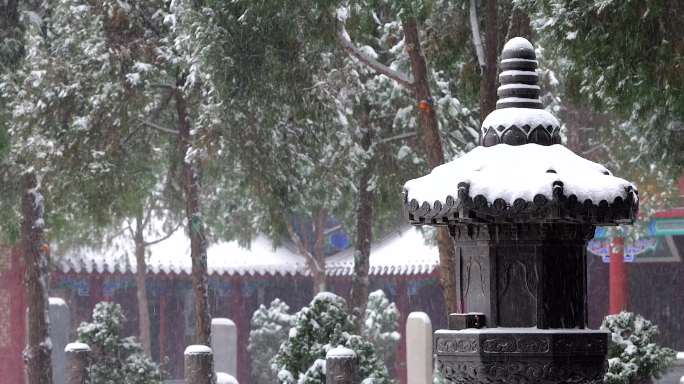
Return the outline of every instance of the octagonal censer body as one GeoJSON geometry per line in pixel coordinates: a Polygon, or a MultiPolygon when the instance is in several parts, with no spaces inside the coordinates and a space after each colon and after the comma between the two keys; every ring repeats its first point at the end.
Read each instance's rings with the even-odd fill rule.
{"type": "Polygon", "coordinates": [[[633,223],[638,209],[638,191],[632,183],[617,177],[601,165],[582,158],[560,144],[560,126],[556,118],[542,108],[539,93],[536,58],[532,45],[524,38],[514,38],[503,47],[497,107],[482,124],[480,145],[460,158],[435,168],[430,174],[407,182],[404,187],[405,211],[409,222],[415,225],[447,226],[454,241],[458,296],[462,313],[450,314],[449,329],[435,331],[433,344],[441,374],[450,383],[601,383],[605,374],[608,332],[587,329],[587,243],[593,236],[597,225],[608,226],[633,223]]]}

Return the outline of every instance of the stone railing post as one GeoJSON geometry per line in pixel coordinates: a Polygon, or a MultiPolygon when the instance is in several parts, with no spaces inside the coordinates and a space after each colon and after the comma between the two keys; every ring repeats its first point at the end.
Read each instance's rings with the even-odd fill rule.
{"type": "Polygon", "coordinates": [[[190,345],[185,349],[184,354],[185,382],[187,384],[216,384],[213,365],[213,355],[212,350],[210,347],[203,345],[190,345]]]}
{"type": "Polygon", "coordinates": [[[70,315],[69,308],[64,300],[60,298],[52,297],[49,300],[49,317],[50,321],[49,336],[52,343],[52,348],[51,355],[53,384],[65,384],[66,380],[66,374],[65,370],[66,364],[65,348],[68,343],[70,328],[70,315]]]}
{"type": "Polygon", "coordinates": [[[67,344],[64,349],[66,360],[66,364],[65,375],[67,384],[84,384],[88,382],[89,376],[90,357],[91,349],[87,344],[75,342],[67,344]]]}
{"type": "Polygon", "coordinates": [[[216,372],[223,372],[237,378],[237,329],[235,324],[232,320],[225,318],[213,318],[211,325],[211,346],[214,357],[214,368],[216,372]]]}
{"type": "Polygon", "coordinates": [[[413,384],[427,384],[432,383],[433,368],[432,329],[431,321],[428,315],[423,312],[413,312],[408,315],[406,326],[406,348],[407,354],[406,358],[407,370],[407,382],[413,384]]]}
{"type": "Polygon", "coordinates": [[[339,346],[328,351],[326,355],[326,384],[358,384],[358,362],[356,354],[353,350],[340,346],[339,346]]]}

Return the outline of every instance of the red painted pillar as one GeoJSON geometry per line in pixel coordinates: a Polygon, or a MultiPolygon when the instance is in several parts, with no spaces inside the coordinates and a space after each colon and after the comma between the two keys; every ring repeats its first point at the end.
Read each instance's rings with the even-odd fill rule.
{"type": "Polygon", "coordinates": [[[407,286],[405,278],[401,276],[396,279],[396,305],[400,313],[399,320],[399,329],[401,337],[398,347],[396,363],[396,373],[400,384],[407,384],[407,377],[406,364],[408,351],[406,349],[406,322],[409,312],[409,304],[407,286]]]}
{"type": "Polygon", "coordinates": [[[95,272],[93,272],[89,280],[90,280],[89,292],[91,299],[91,305],[93,309],[96,304],[102,301],[109,301],[104,296],[104,283],[105,275],[95,272]]]}
{"type": "Polygon", "coordinates": [[[230,317],[236,325],[237,333],[237,375],[236,379],[241,383],[245,383],[249,381],[250,372],[248,363],[249,357],[246,349],[249,332],[249,322],[246,311],[244,298],[242,294],[242,287],[244,283],[243,279],[240,275],[236,275],[231,281],[231,297],[230,301],[232,305],[230,309],[230,317]]]}
{"type": "Polygon", "coordinates": [[[26,334],[26,307],[24,281],[24,268],[21,251],[18,247],[0,245],[0,382],[15,383],[24,383],[25,377],[24,362],[22,356],[22,352],[25,346],[26,334]]]}
{"type": "Polygon", "coordinates": [[[165,352],[167,332],[166,315],[167,299],[166,295],[163,290],[159,297],[159,355],[159,361],[164,361],[165,356],[165,352]]]}
{"type": "Polygon", "coordinates": [[[627,309],[628,290],[627,279],[627,273],[624,258],[624,238],[620,237],[614,237],[611,244],[610,251],[609,284],[610,289],[609,310],[609,314],[616,314],[627,309]]]}

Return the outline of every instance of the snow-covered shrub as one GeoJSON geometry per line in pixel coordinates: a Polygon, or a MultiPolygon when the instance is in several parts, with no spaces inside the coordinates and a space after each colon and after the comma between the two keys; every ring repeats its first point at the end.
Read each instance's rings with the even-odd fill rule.
{"type": "Polygon", "coordinates": [[[676,356],[673,350],[659,346],[654,342],[658,332],[658,327],[638,314],[627,312],[621,312],[620,314],[607,316],[603,322],[601,329],[608,330],[611,334],[608,353],[608,370],[604,378],[605,384],[634,384],[650,382],[651,378],[659,378],[673,362],[676,356]]]}
{"type": "Polygon", "coordinates": [[[399,312],[394,304],[389,301],[382,290],[377,290],[369,294],[365,315],[364,327],[361,334],[374,345],[377,354],[383,361],[388,362],[392,361],[400,338],[400,334],[397,330],[398,326],[399,312]]]}
{"type": "Polygon", "coordinates": [[[120,305],[107,302],[96,303],[92,316],[92,322],[88,323],[84,322],[78,327],[78,341],[88,344],[92,351],[91,379],[89,383],[94,384],[125,383],[130,384],[161,384],[162,379],[159,365],[146,356],[140,343],[133,337],[123,337],[122,334],[125,317],[120,305]]]}
{"type": "Polygon", "coordinates": [[[372,343],[361,336],[354,334],[354,325],[352,317],[343,298],[328,292],[318,293],[309,305],[301,309],[295,316],[294,325],[290,330],[287,340],[282,344],[279,351],[274,360],[273,369],[277,372],[278,382],[282,384],[325,384],[325,379],[323,362],[328,350],[337,346],[344,346],[353,350],[357,354],[359,361],[359,372],[363,384],[383,384],[391,382],[384,364],[378,357],[372,343]]]}
{"type": "Polygon", "coordinates": [[[294,316],[289,314],[289,306],[284,302],[278,299],[276,299],[271,302],[269,307],[262,305],[253,313],[251,321],[251,327],[248,348],[252,364],[252,382],[256,384],[271,384],[277,381],[276,373],[271,370],[272,360],[278,352],[281,344],[287,339],[289,330],[293,323],[294,316]]]}

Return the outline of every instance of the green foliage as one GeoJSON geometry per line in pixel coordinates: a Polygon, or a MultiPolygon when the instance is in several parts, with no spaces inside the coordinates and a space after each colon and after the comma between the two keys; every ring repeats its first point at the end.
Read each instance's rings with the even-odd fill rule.
{"type": "Polygon", "coordinates": [[[378,356],[385,362],[392,362],[398,344],[400,340],[400,335],[398,331],[399,312],[395,304],[389,301],[382,290],[377,290],[369,294],[368,300],[362,332],[362,336],[372,343],[378,356]]]}
{"type": "Polygon", "coordinates": [[[282,384],[291,384],[295,383],[314,384],[324,383],[324,377],[322,373],[322,363],[325,359],[327,351],[337,346],[344,346],[355,351],[359,359],[359,374],[362,379],[370,379],[374,383],[382,384],[390,382],[386,368],[376,354],[373,344],[361,336],[354,334],[354,324],[344,299],[331,293],[324,292],[317,295],[308,306],[301,309],[295,316],[294,325],[290,330],[288,339],[282,344],[278,353],[275,358],[273,367],[277,372],[278,382],[282,384]]]}
{"type": "MultiPolygon", "coordinates": [[[[345,329],[349,327],[346,309],[319,302],[326,298],[322,297],[313,305],[321,319],[310,317],[303,320],[296,315],[288,314],[289,306],[276,298],[268,308],[262,305],[255,311],[252,317],[248,349],[252,363],[252,378],[255,383],[272,383],[278,380],[277,375],[282,368],[279,364],[285,358],[275,359],[281,345],[285,345],[288,340],[288,333],[300,335],[300,330],[295,328],[307,321],[317,324],[326,323],[333,328],[324,329],[302,342],[308,346],[323,347],[324,352],[329,345],[321,345],[321,340],[326,337],[324,332],[335,332],[336,328],[334,321],[341,321],[340,326],[345,329]],[[338,316],[329,317],[319,312],[330,308],[338,316]]],[[[372,371],[381,364],[393,362],[394,354],[400,336],[397,331],[399,314],[394,303],[389,303],[382,290],[370,293],[361,337],[351,335],[347,343],[355,350],[363,354],[369,361],[374,353],[378,358],[372,369],[366,368],[364,372],[370,377],[378,376],[372,371]]],[[[325,358],[315,359],[307,369],[305,376],[309,382],[326,381],[321,366],[318,362],[325,358]]],[[[312,354],[320,357],[321,349],[309,350],[306,359],[300,359],[301,367],[305,367],[309,362],[312,354]]],[[[312,314],[310,309],[301,312],[312,314]]],[[[292,353],[288,359],[294,358],[292,353]]]]}
{"type": "Polygon", "coordinates": [[[608,352],[609,364],[605,379],[606,384],[632,384],[639,383],[652,378],[658,378],[671,366],[677,354],[673,350],[659,346],[654,342],[658,332],[657,326],[637,314],[622,311],[620,314],[607,316],[603,322],[601,328],[612,333],[608,352]]]}
{"type": "Polygon", "coordinates": [[[288,313],[289,307],[286,303],[278,299],[274,299],[270,304],[268,308],[262,305],[253,313],[251,321],[251,327],[249,337],[249,343],[247,348],[250,354],[250,359],[252,363],[252,381],[256,384],[271,384],[277,381],[277,377],[271,368],[273,361],[282,343],[287,339],[289,330],[293,323],[294,317],[288,313]]]}
{"type": "Polygon", "coordinates": [[[638,156],[649,162],[656,161],[672,164],[675,174],[684,167],[684,157],[680,149],[684,143],[681,133],[684,119],[684,79],[681,75],[681,67],[684,62],[684,48],[681,44],[684,33],[678,26],[684,22],[684,3],[660,0],[636,1],[521,0],[537,18],[536,22],[543,45],[552,49],[555,56],[569,59],[563,67],[562,76],[565,80],[567,96],[579,103],[590,103],[596,111],[616,113],[626,123],[612,129],[629,132],[638,156]]]}
{"type": "Polygon", "coordinates": [[[125,318],[120,305],[114,303],[100,302],[94,308],[91,323],[82,322],[78,329],[78,340],[88,345],[92,351],[92,362],[90,370],[90,384],[126,383],[131,384],[162,384],[162,378],[160,367],[143,353],[142,347],[134,337],[123,337],[122,332],[125,318]]]}
{"type": "MultiPolygon", "coordinates": [[[[148,191],[157,184],[159,145],[154,145],[148,131],[141,129],[140,121],[148,117],[148,107],[156,101],[154,95],[143,91],[142,82],[150,70],[152,47],[157,40],[150,35],[150,30],[159,27],[147,19],[160,3],[152,0],[133,4],[104,0],[92,3],[78,0],[41,3],[39,11],[23,8],[25,54],[14,70],[1,75],[0,88],[6,97],[4,106],[5,120],[10,139],[8,151],[2,158],[0,173],[5,186],[17,185],[10,182],[26,172],[35,172],[41,182],[49,213],[47,219],[52,239],[82,242],[99,237],[98,230],[140,210],[148,191]]],[[[17,210],[2,206],[3,213],[9,215],[17,210]]],[[[6,234],[13,231],[12,226],[2,226],[6,234]]],[[[14,214],[6,223],[19,221],[14,214]]],[[[2,196],[12,195],[10,187],[2,196]]],[[[11,205],[11,199],[1,199],[11,205]]]]}

